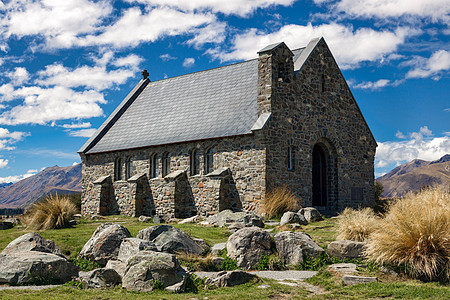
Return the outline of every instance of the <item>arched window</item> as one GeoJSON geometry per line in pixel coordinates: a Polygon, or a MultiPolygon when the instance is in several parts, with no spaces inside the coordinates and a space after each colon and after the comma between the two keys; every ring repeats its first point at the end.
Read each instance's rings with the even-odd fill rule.
{"type": "Polygon", "coordinates": [[[120,157],[119,157],[117,158],[116,158],[114,166],[114,177],[116,181],[118,180],[122,180],[122,162],[120,157]]]}
{"type": "Polygon", "coordinates": [[[295,167],[294,151],[294,147],[291,145],[289,145],[287,151],[288,149],[287,156],[287,167],[288,171],[294,171],[295,167]]]}
{"type": "Polygon", "coordinates": [[[197,149],[193,149],[191,152],[190,159],[190,174],[191,176],[199,174],[199,169],[200,165],[199,162],[198,153],[197,149]]]}
{"type": "Polygon", "coordinates": [[[128,179],[132,177],[133,169],[133,165],[131,156],[129,156],[126,161],[126,179],[128,179]]]}
{"type": "Polygon", "coordinates": [[[204,159],[205,161],[205,174],[211,173],[213,171],[214,163],[214,150],[211,148],[210,148],[206,151],[204,159]]]}
{"type": "Polygon", "coordinates": [[[163,154],[162,161],[162,175],[163,177],[167,176],[170,172],[170,154],[167,152],[163,154]]]}
{"type": "Polygon", "coordinates": [[[149,172],[150,178],[157,178],[159,174],[158,163],[158,157],[156,153],[151,156],[150,161],[149,172]]]}

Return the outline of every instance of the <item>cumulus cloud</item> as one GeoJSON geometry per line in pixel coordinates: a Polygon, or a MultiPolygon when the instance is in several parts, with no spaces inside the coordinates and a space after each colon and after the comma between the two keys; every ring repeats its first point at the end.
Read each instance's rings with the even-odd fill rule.
{"type": "Polygon", "coordinates": [[[5,75],[11,79],[11,84],[15,86],[19,86],[28,81],[29,77],[29,74],[25,67],[18,67],[13,70],[5,75]]]}
{"type": "Polygon", "coordinates": [[[25,87],[14,90],[11,95],[0,94],[0,100],[4,98],[9,99],[23,99],[23,103],[1,113],[0,116],[0,124],[12,125],[25,124],[39,124],[43,125],[55,120],[74,119],[81,119],[102,116],[104,112],[99,105],[106,103],[102,94],[93,90],[87,90],[82,92],[78,92],[63,86],[58,86],[47,88],[43,88],[36,86],[25,87]]]}
{"type": "Polygon", "coordinates": [[[165,53],[167,54],[163,54],[159,56],[160,59],[164,61],[176,60],[177,58],[170,55],[171,54],[165,53]]]}
{"type": "Polygon", "coordinates": [[[0,159],[0,168],[3,168],[7,166],[9,161],[6,159],[0,159]]]}
{"type": "Polygon", "coordinates": [[[409,140],[397,141],[378,142],[375,162],[377,167],[381,168],[391,164],[399,165],[403,163],[408,162],[414,159],[421,159],[430,161],[438,159],[446,154],[450,153],[450,136],[433,137],[432,131],[426,126],[422,126],[418,132],[413,132],[409,134],[409,140]]]}
{"type": "Polygon", "coordinates": [[[353,86],[355,87],[353,88],[362,89],[369,89],[373,90],[380,89],[380,88],[388,86],[390,84],[390,80],[385,79],[381,79],[374,82],[369,82],[371,81],[365,82],[363,82],[353,86]]]}
{"type": "Polygon", "coordinates": [[[242,34],[236,36],[233,41],[231,51],[225,51],[218,49],[209,53],[224,61],[249,59],[256,57],[256,53],[264,47],[275,42],[283,41],[292,49],[306,46],[308,42],[312,39],[320,36],[324,37],[341,67],[342,68],[350,68],[355,67],[360,63],[364,61],[375,61],[380,60],[396,51],[399,45],[403,44],[406,38],[413,35],[418,34],[418,31],[410,28],[397,28],[395,31],[383,30],[378,31],[370,28],[359,28],[355,31],[352,26],[334,23],[325,24],[314,26],[310,23],[305,26],[292,24],[281,27],[280,29],[271,33],[266,33],[253,28],[242,34]]]}
{"type": "Polygon", "coordinates": [[[183,65],[183,67],[187,68],[193,66],[195,63],[195,59],[193,58],[185,58],[182,65],[183,65]]]}
{"type": "Polygon", "coordinates": [[[37,170],[28,170],[27,173],[20,175],[16,175],[4,177],[0,177],[0,183],[10,183],[10,182],[14,183],[26,178],[30,177],[36,174],[37,172],[37,170]]]}
{"type": "Polygon", "coordinates": [[[12,145],[22,140],[27,136],[29,136],[29,133],[25,132],[17,131],[10,132],[8,129],[4,128],[0,128],[0,150],[12,150],[16,149],[12,145]]]}
{"type": "Polygon", "coordinates": [[[430,58],[417,57],[410,61],[409,64],[415,67],[406,74],[406,78],[425,78],[430,77],[436,80],[440,78],[441,74],[450,70],[450,52],[443,50],[438,50],[431,55],[430,58]]]}
{"type": "Polygon", "coordinates": [[[216,22],[203,27],[193,30],[194,37],[186,42],[188,45],[192,45],[197,49],[207,43],[218,44],[222,43],[226,37],[226,32],[227,24],[223,22],[216,22]]]}
{"type": "Polygon", "coordinates": [[[79,137],[90,137],[95,133],[97,129],[93,128],[89,128],[87,129],[75,130],[71,130],[68,132],[70,136],[79,137]]]}
{"type": "Polygon", "coordinates": [[[82,122],[84,123],[79,123],[63,124],[61,127],[69,129],[74,129],[87,128],[91,127],[91,123],[89,122],[82,122]]]}
{"type": "Polygon", "coordinates": [[[333,0],[314,0],[315,3],[320,4],[330,4],[330,10],[334,12],[343,12],[347,17],[368,18],[376,17],[381,19],[391,17],[413,16],[431,19],[433,21],[448,21],[449,19],[450,8],[448,0],[435,0],[431,1],[427,0],[341,0],[336,2],[333,0]]]}
{"type": "Polygon", "coordinates": [[[230,0],[226,1],[220,0],[188,0],[190,1],[182,0],[127,0],[132,3],[135,2],[153,5],[158,5],[167,6],[184,11],[188,11],[207,10],[215,13],[219,12],[227,15],[231,14],[241,16],[246,16],[252,13],[259,8],[265,8],[278,5],[285,6],[291,5],[296,0],[230,0]]]}

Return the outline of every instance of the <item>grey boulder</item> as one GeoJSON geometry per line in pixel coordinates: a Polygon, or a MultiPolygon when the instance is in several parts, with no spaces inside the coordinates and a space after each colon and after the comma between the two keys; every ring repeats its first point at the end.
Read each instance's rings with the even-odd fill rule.
{"type": "Polygon", "coordinates": [[[363,283],[377,282],[378,281],[376,277],[368,277],[349,275],[344,275],[342,278],[344,284],[347,285],[351,285],[363,283]]]}
{"type": "Polygon", "coordinates": [[[143,251],[128,259],[126,271],[122,281],[122,286],[128,290],[135,291],[152,291],[156,281],[160,282],[164,288],[176,285],[177,292],[183,290],[188,275],[184,269],[180,267],[179,263],[175,255],[167,253],[148,251],[143,251]]]}
{"type": "Polygon", "coordinates": [[[208,285],[214,285],[218,287],[230,287],[243,284],[253,280],[257,280],[258,277],[256,275],[243,271],[239,270],[229,271],[230,272],[225,271],[219,272],[214,274],[210,277],[206,279],[205,284],[208,285]]]}
{"type": "Polygon", "coordinates": [[[348,240],[340,240],[338,241],[334,241],[329,244],[327,248],[327,251],[330,256],[344,259],[345,258],[351,259],[364,258],[365,242],[360,242],[348,240]]]}
{"type": "Polygon", "coordinates": [[[121,225],[117,224],[109,223],[103,223],[96,229],[92,236],[84,246],[80,252],[79,257],[98,262],[101,266],[105,266],[108,260],[113,259],[117,259],[119,251],[120,246],[122,242],[125,238],[131,237],[131,235],[127,229],[121,225]]]}
{"type": "Polygon", "coordinates": [[[264,224],[262,218],[255,214],[247,212],[234,212],[230,210],[223,210],[216,215],[217,225],[220,227],[229,226],[235,223],[239,223],[246,227],[254,226],[263,228],[264,224]]]}
{"type": "Polygon", "coordinates": [[[115,270],[106,268],[101,268],[97,269],[87,272],[85,272],[81,278],[84,285],[89,288],[104,288],[113,286],[121,284],[122,278],[115,270]]]}
{"type": "Polygon", "coordinates": [[[104,268],[107,269],[112,269],[116,271],[120,276],[121,278],[125,275],[127,263],[119,260],[109,260],[104,268]]]}
{"type": "Polygon", "coordinates": [[[234,233],[228,238],[226,246],[227,248],[227,253],[229,257],[236,260],[238,267],[249,270],[249,269],[253,269],[264,256],[272,254],[271,247],[271,238],[269,233],[258,227],[247,227],[242,229],[241,229],[234,233]]]}
{"type": "Polygon", "coordinates": [[[284,226],[282,225],[297,223],[301,225],[307,225],[308,223],[308,222],[303,215],[293,212],[285,212],[282,217],[280,221],[280,226],[284,226]]]}
{"type": "Polygon", "coordinates": [[[34,251],[46,253],[50,253],[58,255],[64,258],[64,256],[60,248],[56,245],[54,241],[45,239],[37,233],[27,233],[17,238],[8,244],[4,250],[0,253],[10,255],[15,254],[23,252],[34,251]]]}
{"type": "Polygon", "coordinates": [[[78,276],[79,268],[64,258],[54,254],[35,251],[30,251],[26,252],[20,252],[8,255],[4,254],[0,254],[0,283],[7,283],[15,285],[28,284],[42,284],[41,280],[43,279],[47,282],[56,283],[64,283],[78,276]]]}
{"type": "Polygon", "coordinates": [[[323,218],[321,214],[316,208],[311,207],[307,207],[299,210],[298,213],[299,215],[303,215],[308,222],[314,222],[322,220],[323,218]]]}
{"type": "Polygon", "coordinates": [[[355,273],[357,270],[357,265],[352,263],[336,263],[338,264],[333,264],[328,267],[328,269],[335,272],[344,273],[355,273]]]}
{"type": "Polygon", "coordinates": [[[153,242],[141,239],[135,238],[124,238],[120,246],[117,259],[121,261],[125,262],[129,259],[128,258],[135,255],[141,251],[147,250],[152,251],[157,251],[157,247],[156,246],[153,242]]]}
{"type": "Polygon", "coordinates": [[[184,252],[200,255],[210,249],[205,249],[205,245],[198,240],[197,241],[193,239],[183,231],[170,225],[156,225],[142,230],[138,232],[137,238],[153,242],[157,246],[158,251],[172,253],[177,253],[184,252]]]}
{"type": "Polygon", "coordinates": [[[149,222],[153,219],[151,217],[140,215],[142,216],[139,216],[138,220],[141,222],[149,222]]]}
{"type": "Polygon", "coordinates": [[[300,263],[304,260],[306,256],[312,258],[316,258],[322,254],[326,252],[312,240],[310,236],[304,233],[300,232],[294,232],[286,231],[278,233],[274,236],[274,240],[277,251],[280,258],[283,263],[287,265],[296,265],[300,263]]]}

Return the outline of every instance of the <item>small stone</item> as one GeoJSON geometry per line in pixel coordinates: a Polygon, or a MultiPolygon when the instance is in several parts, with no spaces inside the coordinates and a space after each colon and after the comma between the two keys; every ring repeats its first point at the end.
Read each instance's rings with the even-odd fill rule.
{"type": "Polygon", "coordinates": [[[344,275],[342,279],[344,284],[347,285],[351,285],[363,283],[377,282],[378,281],[376,277],[368,277],[349,275],[344,275]]]}
{"type": "Polygon", "coordinates": [[[257,286],[257,288],[264,289],[270,288],[270,285],[261,285],[257,286]]]}
{"type": "Polygon", "coordinates": [[[357,268],[356,264],[350,263],[339,263],[337,264],[333,264],[328,267],[329,270],[342,273],[353,273],[357,271],[356,268],[357,268]]]}
{"type": "Polygon", "coordinates": [[[308,222],[314,222],[322,220],[323,218],[319,211],[315,208],[311,207],[307,207],[299,210],[298,213],[299,214],[303,215],[308,222]]]}
{"type": "Polygon", "coordinates": [[[138,220],[140,221],[138,222],[149,222],[153,219],[151,217],[147,216],[145,216],[141,215],[138,220]]]}
{"type": "Polygon", "coordinates": [[[292,212],[285,212],[282,217],[280,221],[280,226],[283,226],[287,224],[298,223],[303,225],[307,225],[308,223],[303,215],[300,215],[296,213],[292,212]]]}
{"type": "Polygon", "coordinates": [[[203,182],[200,182],[198,185],[199,188],[203,188],[204,186],[203,182]]]}
{"type": "Polygon", "coordinates": [[[365,242],[359,242],[347,240],[342,240],[340,241],[335,241],[331,242],[328,246],[327,251],[330,256],[344,259],[346,258],[351,259],[364,258],[364,252],[365,242]]]}

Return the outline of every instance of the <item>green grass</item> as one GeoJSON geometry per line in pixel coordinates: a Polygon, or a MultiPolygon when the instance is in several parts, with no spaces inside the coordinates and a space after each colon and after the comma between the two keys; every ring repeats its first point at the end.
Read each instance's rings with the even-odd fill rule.
{"type": "MultiPolygon", "coordinates": [[[[101,223],[110,222],[121,224],[127,228],[134,238],[140,230],[157,224],[150,223],[143,223],[138,221],[137,218],[122,216],[108,216],[101,220],[93,220],[83,219],[79,224],[72,228],[56,229],[52,230],[38,231],[44,238],[53,240],[63,251],[67,255],[75,256],[92,235],[95,230],[101,223]]],[[[193,237],[204,239],[210,246],[221,242],[225,242],[230,234],[225,228],[211,227],[205,227],[195,224],[172,224],[173,226],[181,229],[193,237]]],[[[20,226],[13,227],[15,228],[0,231],[0,250],[2,250],[14,239],[26,233],[34,231],[20,226]]]]}

